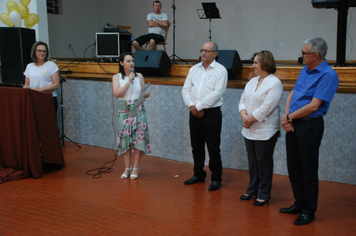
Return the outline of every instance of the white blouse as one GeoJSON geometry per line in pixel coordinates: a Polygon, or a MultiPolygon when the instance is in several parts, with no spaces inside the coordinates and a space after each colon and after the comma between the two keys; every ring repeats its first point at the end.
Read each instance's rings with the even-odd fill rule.
{"type": "MultiPolygon", "coordinates": [[[[133,80],[132,84],[131,84],[123,97],[119,98],[121,100],[129,101],[129,100],[133,101],[139,98],[141,93],[142,88],[141,87],[141,83],[140,79],[136,74],[136,76],[133,80]]],[[[124,86],[129,80],[129,77],[125,76],[123,80],[122,78],[122,74],[120,72],[119,75],[119,79],[120,87],[124,86]]]]}
{"type": "Polygon", "coordinates": [[[272,74],[270,74],[263,80],[260,86],[256,91],[256,89],[260,76],[255,77],[250,80],[246,85],[243,93],[240,100],[239,105],[239,112],[242,110],[246,110],[248,116],[253,115],[257,121],[252,124],[249,129],[243,127],[242,134],[245,138],[253,140],[267,140],[271,138],[279,129],[280,125],[280,110],[279,103],[282,97],[283,93],[283,87],[281,81],[277,77],[272,74]]]}

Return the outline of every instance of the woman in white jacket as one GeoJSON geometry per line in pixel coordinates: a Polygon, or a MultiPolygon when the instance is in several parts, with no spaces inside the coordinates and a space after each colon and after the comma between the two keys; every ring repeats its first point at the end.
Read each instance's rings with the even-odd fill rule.
{"type": "Polygon", "coordinates": [[[252,196],[257,196],[253,205],[258,206],[263,206],[269,202],[272,184],[273,168],[273,153],[276,142],[280,134],[279,131],[279,114],[280,110],[279,103],[282,97],[283,89],[281,82],[274,74],[276,70],[275,60],[271,52],[264,50],[253,55],[254,61],[253,68],[257,77],[252,78],[246,85],[239,104],[239,110],[243,123],[242,135],[244,135],[249,165],[249,173],[250,181],[246,193],[239,198],[242,200],[250,200],[252,196]]]}

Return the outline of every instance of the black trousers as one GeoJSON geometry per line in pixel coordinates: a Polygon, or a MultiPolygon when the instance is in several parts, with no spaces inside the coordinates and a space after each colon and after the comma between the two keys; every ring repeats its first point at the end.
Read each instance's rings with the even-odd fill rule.
{"type": "Polygon", "coordinates": [[[293,191],[295,200],[295,205],[302,208],[302,213],[309,214],[314,214],[317,208],[318,196],[318,178],[319,156],[319,149],[323,134],[324,128],[324,122],[322,118],[308,120],[302,119],[293,120],[294,132],[287,132],[286,137],[287,159],[287,164],[289,176],[293,191]]]}
{"type": "Polygon", "coordinates": [[[57,114],[58,106],[58,102],[57,97],[53,97],[53,100],[55,108],[55,114],[57,114]]]}
{"type": "Polygon", "coordinates": [[[164,37],[162,35],[151,33],[152,34],[148,34],[142,35],[135,39],[135,41],[136,41],[141,45],[145,44],[146,42],[152,40],[150,39],[154,39],[156,44],[160,42],[164,42],[164,37]]]}
{"type": "Polygon", "coordinates": [[[205,145],[206,143],[209,155],[209,168],[212,173],[211,180],[214,181],[222,181],[221,177],[222,173],[222,165],[220,152],[220,148],[222,120],[222,114],[219,106],[215,108],[205,109],[204,112],[204,116],[200,118],[195,117],[190,112],[190,134],[192,150],[194,161],[194,175],[200,178],[206,178],[206,172],[204,171],[205,155],[205,145]]]}
{"type": "Polygon", "coordinates": [[[273,173],[273,156],[275,145],[279,136],[280,132],[278,131],[268,140],[250,140],[245,138],[245,144],[247,152],[248,157],[249,169],[249,175],[250,179],[248,187],[246,193],[251,196],[257,196],[257,198],[262,200],[266,200],[270,199],[271,193],[273,173]]]}

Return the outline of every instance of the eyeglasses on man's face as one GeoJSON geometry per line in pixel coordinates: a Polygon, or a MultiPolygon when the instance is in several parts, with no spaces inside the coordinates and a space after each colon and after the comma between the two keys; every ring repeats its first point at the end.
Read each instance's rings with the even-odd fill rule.
{"type": "Polygon", "coordinates": [[[312,52],[308,53],[303,51],[302,49],[301,52],[302,56],[304,56],[308,54],[315,54],[318,52],[312,52]]]}
{"type": "Polygon", "coordinates": [[[206,52],[204,53],[216,52],[212,50],[203,49],[198,50],[200,51],[200,53],[206,52]]]}

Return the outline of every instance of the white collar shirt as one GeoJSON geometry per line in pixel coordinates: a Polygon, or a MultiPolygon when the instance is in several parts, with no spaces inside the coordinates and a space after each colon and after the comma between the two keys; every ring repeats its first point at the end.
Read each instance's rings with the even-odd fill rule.
{"type": "Polygon", "coordinates": [[[202,110],[221,106],[223,104],[223,100],[222,96],[226,89],[228,77],[226,68],[219,63],[214,60],[207,69],[204,68],[202,62],[195,65],[190,69],[184,84],[182,91],[182,96],[185,104],[189,107],[195,105],[198,111],[202,110]]]}

